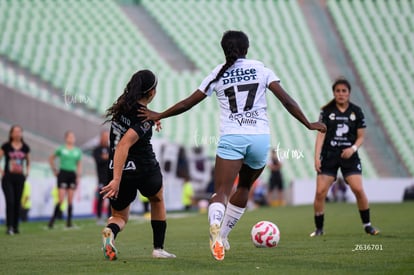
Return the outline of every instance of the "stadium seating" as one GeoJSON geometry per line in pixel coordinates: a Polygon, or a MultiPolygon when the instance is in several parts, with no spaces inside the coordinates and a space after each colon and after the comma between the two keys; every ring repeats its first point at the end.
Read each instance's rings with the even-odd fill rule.
{"type": "Polygon", "coordinates": [[[413,67],[414,61],[414,20],[412,15],[414,11],[414,4],[411,0],[391,1],[377,1],[373,0],[359,1],[340,1],[332,0],[328,2],[328,7],[356,67],[361,76],[367,91],[385,127],[386,131],[395,145],[402,159],[413,175],[414,173],[413,158],[414,146],[414,130],[412,126],[414,122],[414,98],[412,94],[412,88],[414,84],[414,71],[413,67]]]}
{"type": "MultiPolygon", "coordinates": [[[[327,89],[331,83],[320,57],[314,45],[300,9],[296,1],[241,1],[243,2],[213,0],[209,1],[183,0],[176,1],[170,0],[160,1],[144,0],[140,1],[152,15],[156,18],[163,28],[198,67],[203,74],[209,73],[218,64],[224,61],[219,42],[223,31],[236,28],[242,29],[250,36],[251,44],[248,56],[261,60],[276,72],[281,79],[283,85],[302,106],[306,114],[315,120],[318,116],[318,108],[329,100],[330,94],[327,89]],[[307,47],[301,47],[306,43],[307,47]]],[[[309,132],[286,112],[283,108],[273,97],[269,95],[269,113],[272,123],[272,142],[275,147],[278,143],[283,150],[303,150],[305,161],[286,160],[285,171],[290,175],[297,178],[308,177],[313,174],[313,152],[314,134],[309,132]]],[[[366,174],[372,177],[376,174],[370,162],[367,160],[366,174]]],[[[213,113],[212,107],[206,105],[207,110],[202,111],[213,113]]],[[[362,149],[363,158],[366,155],[362,149]]]]}
{"type": "MultiPolygon", "coordinates": [[[[310,118],[317,119],[320,107],[330,99],[329,89],[331,82],[310,34],[297,1],[278,0],[274,1],[246,1],[146,0],[139,1],[157,21],[183,52],[196,64],[198,72],[175,72],[152,47],[143,34],[129,21],[116,2],[109,0],[71,1],[30,1],[18,0],[14,1],[0,1],[0,29],[4,30],[0,35],[0,55],[5,56],[62,91],[64,95],[82,96],[88,98],[87,105],[101,115],[122,91],[131,74],[139,68],[150,68],[158,74],[160,80],[157,99],[150,105],[153,109],[160,110],[187,96],[197,88],[203,77],[224,60],[219,44],[222,33],[228,29],[241,29],[249,35],[251,42],[248,57],[261,60],[281,78],[282,84],[299,103],[310,118]]],[[[310,132],[287,113],[273,95],[269,95],[269,114],[271,122],[272,144],[290,152],[284,168],[286,179],[313,177],[313,148],[315,133],[310,132]],[[292,150],[302,151],[304,158],[300,160],[293,159],[292,150]]],[[[214,154],[218,132],[218,104],[214,98],[206,100],[188,114],[163,121],[163,132],[157,135],[165,137],[187,146],[204,145],[210,155],[214,154]]],[[[12,71],[0,67],[0,80],[34,95],[41,94],[53,104],[62,104],[51,101],[47,93],[22,80],[12,71]]],[[[366,177],[376,177],[376,172],[365,152],[360,150],[365,163],[364,172],[366,177]]]]}

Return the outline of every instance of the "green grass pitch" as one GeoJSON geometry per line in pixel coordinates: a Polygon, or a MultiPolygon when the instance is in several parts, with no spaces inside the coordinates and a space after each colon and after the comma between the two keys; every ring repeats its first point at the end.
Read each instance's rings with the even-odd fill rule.
{"type": "Polygon", "coordinates": [[[312,206],[265,208],[248,211],[239,222],[229,237],[231,248],[222,262],[215,261],[210,254],[208,243],[208,226],[206,214],[192,213],[188,216],[181,216],[175,213],[169,216],[165,249],[177,255],[177,259],[151,259],[152,239],[150,223],[141,219],[132,219],[123,232],[118,235],[116,245],[119,251],[118,260],[111,262],[105,260],[101,251],[101,226],[97,226],[94,219],[75,220],[76,229],[66,230],[59,221],[54,230],[47,230],[45,222],[32,222],[21,224],[21,234],[12,236],[6,235],[4,225],[0,237],[1,246],[0,261],[0,274],[188,274],[363,274],[414,274],[414,203],[390,204],[371,204],[371,217],[373,224],[381,230],[380,236],[370,236],[364,233],[356,206],[352,204],[327,204],[325,218],[325,236],[310,239],[309,234],[314,228],[312,206]],[[259,220],[268,220],[277,224],[281,232],[281,239],[278,247],[269,249],[265,248],[255,248],[250,239],[250,228],[259,220]]]}

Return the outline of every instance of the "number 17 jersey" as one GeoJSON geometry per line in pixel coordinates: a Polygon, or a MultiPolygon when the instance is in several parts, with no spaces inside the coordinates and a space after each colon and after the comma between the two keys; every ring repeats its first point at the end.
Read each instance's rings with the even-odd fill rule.
{"type": "Polygon", "coordinates": [[[205,89],[210,81],[214,79],[221,68],[223,64],[217,66],[203,81],[198,89],[210,97],[214,91],[219,101],[220,111],[220,135],[235,134],[270,134],[267,112],[266,91],[270,83],[274,81],[280,81],[273,71],[267,68],[260,62],[255,60],[240,58],[228,69],[224,73],[219,80],[211,84],[207,92],[205,89]]]}

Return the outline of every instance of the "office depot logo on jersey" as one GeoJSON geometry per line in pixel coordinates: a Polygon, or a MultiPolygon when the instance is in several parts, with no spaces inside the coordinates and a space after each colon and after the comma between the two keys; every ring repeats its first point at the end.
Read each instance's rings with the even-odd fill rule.
{"type": "Polygon", "coordinates": [[[221,84],[225,85],[230,83],[234,83],[244,81],[256,80],[257,78],[256,68],[250,68],[246,69],[242,68],[238,68],[230,71],[227,71],[223,74],[222,79],[223,83],[221,84]]]}

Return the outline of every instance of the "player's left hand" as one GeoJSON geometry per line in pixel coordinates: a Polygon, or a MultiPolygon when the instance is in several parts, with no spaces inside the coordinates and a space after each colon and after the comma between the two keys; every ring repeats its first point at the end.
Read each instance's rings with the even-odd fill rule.
{"type": "Polygon", "coordinates": [[[155,121],[155,122],[160,120],[160,114],[156,112],[150,110],[145,107],[141,107],[138,111],[139,112],[138,117],[141,117],[146,118],[142,121],[148,121],[150,120],[155,121]]]}
{"type": "Polygon", "coordinates": [[[347,147],[349,148],[344,149],[341,154],[341,158],[345,159],[349,159],[355,152],[353,148],[351,147],[347,147]]]}

